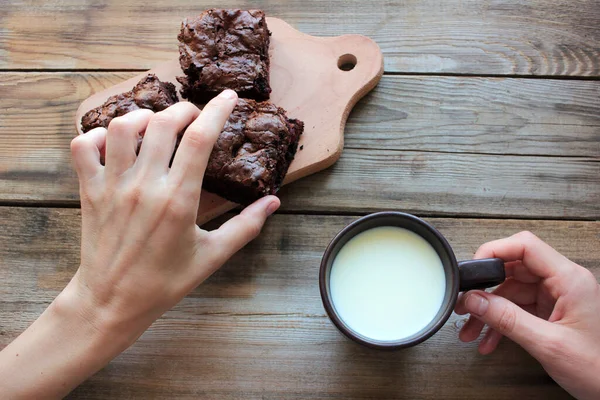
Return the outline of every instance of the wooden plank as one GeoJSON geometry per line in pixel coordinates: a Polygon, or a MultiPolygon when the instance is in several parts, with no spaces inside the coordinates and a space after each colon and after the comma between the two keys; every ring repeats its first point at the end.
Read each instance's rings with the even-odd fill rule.
{"type": "Polygon", "coordinates": [[[75,113],[80,103],[91,94],[131,77],[132,73],[108,74],[56,74],[2,73],[0,77],[0,139],[2,143],[0,147],[0,186],[3,200],[21,200],[32,201],[39,200],[48,202],[59,201],[78,201],[77,177],[71,166],[69,143],[76,133],[73,123],[75,113]]]}
{"type": "MultiPolygon", "coordinates": [[[[282,18],[307,34],[322,36],[334,36],[349,33],[365,34],[376,40],[385,52],[385,71],[394,72],[584,76],[600,76],[600,7],[597,1],[528,1],[418,0],[375,2],[331,0],[326,2],[317,0],[267,1],[251,2],[236,0],[227,3],[227,7],[261,7],[271,16],[282,18]]],[[[9,0],[0,11],[0,68],[119,69],[148,69],[159,62],[172,58],[177,51],[177,35],[181,20],[217,4],[212,2],[179,0],[164,4],[140,0],[128,1],[109,0],[99,4],[93,1],[68,0],[57,2],[34,1],[30,6],[15,0],[9,0]]]]}
{"type": "MultiPolygon", "coordinates": [[[[600,157],[600,81],[581,81],[477,78],[454,77],[384,76],[378,86],[354,108],[347,123],[345,137],[347,148],[386,148],[390,149],[503,154],[600,157]]],[[[33,146],[39,143],[45,147],[61,148],[76,134],[73,124],[74,113],[81,102],[90,95],[133,77],[137,73],[0,73],[0,89],[3,95],[0,99],[0,135],[6,143],[33,146]]]]}
{"type": "Polygon", "coordinates": [[[600,219],[600,162],[582,158],[529,157],[418,152],[409,151],[346,149],[338,163],[329,169],[303,179],[283,188],[280,193],[284,210],[300,212],[313,211],[342,212],[371,212],[383,210],[397,210],[421,214],[479,216],[591,219],[600,219]]]}
{"type": "MultiPolygon", "coordinates": [[[[383,353],[366,350],[344,339],[328,320],[322,307],[318,289],[318,268],[323,251],[331,238],[355,216],[274,215],[268,223],[262,235],[152,326],[135,345],[72,394],[71,399],[137,398],[248,398],[289,399],[343,398],[480,399],[482,394],[495,399],[513,399],[516,392],[525,399],[561,399],[569,397],[552,382],[537,363],[516,345],[504,340],[497,352],[487,358],[477,355],[475,344],[462,344],[456,334],[464,318],[454,315],[439,333],[418,347],[396,353],[383,353]]],[[[0,233],[0,346],[4,346],[26,328],[70,279],[78,264],[80,217],[78,209],[16,208],[0,208],[4,228],[0,233]]],[[[482,242],[506,236],[525,229],[531,230],[573,260],[589,268],[600,280],[600,222],[470,219],[428,219],[447,236],[459,258],[468,260],[482,242]]]]}
{"type": "Polygon", "coordinates": [[[449,77],[411,77],[385,76],[376,89],[359,102],[347,124],[346,137],[346,148],[372,148],[501,154],[568,156],[585,156],[600,159],[600,81],[591,82],[527,79],[504,79],[449,77]]]}
{"type": "MultiPolygon", "coordinates": [[[[296,211],[325,211],[362,212],[380,209],[404,209],[421,213],[461,214],[466,210],[473,215],[584,218],[596,218],[600,215],[598,198],[600,191],[600,109],[597,103],[600,85],[595,82],[513,79],[385,76],[372,95],[360,103],[350,117],[346,132],[346,147],[340,161],[332,169],[294,184],[283,191],[285,209],[296,211]]],[[[0,201],[74,203],[78,200],[77,180],[70,164],[69,143],[74,134],[73,115],[80,101],[94,92],[130,77],[134,73],[0,73],[0,85],[3,95],[0,101],[0,136],[4,146],[0,147],[0,201]]]]}

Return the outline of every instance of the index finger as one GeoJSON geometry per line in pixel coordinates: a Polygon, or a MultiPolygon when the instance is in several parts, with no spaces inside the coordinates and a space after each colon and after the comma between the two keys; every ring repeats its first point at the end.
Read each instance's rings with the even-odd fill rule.
{"type": "Polygon", "coordinates": [[[549,278],[553,276],[567,274],[573,270],[574,266],[569,260],[546,243],[530,232],[520,232],[510,237],[486,243],[479,248],[475,254],[474,258],[478,259],[485,258],[500,258],[507,262],[519,261],[533,274],[542,278],[549,278]]]}
{"type": "Polygon", "coordinates": [[[238,94],[231,90],[226,90],[213,99],[204,107],[199,116],[186,130],[174,158],[169,176],[170,183],[186,196],[192,196],[197,201],[199,200],[202,182],[208,161],[214,145],[236,104],[238,94]]]}

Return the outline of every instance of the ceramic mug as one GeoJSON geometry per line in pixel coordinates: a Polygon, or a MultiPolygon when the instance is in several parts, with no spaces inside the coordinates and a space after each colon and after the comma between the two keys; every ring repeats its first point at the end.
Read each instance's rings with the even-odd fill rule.
{"type": "Polygon", "coordinates": [[[320,291],[324,307],[333,324],[346,336],[357,343],[376,349],[393,350],[414,346],[428,339],[444,325],[452,313],[456,303],[459,292],[474,289],[481,289],[501,284],[505,279],[504,260],[496,258],[462,261],[458,262],[450,245],[443,235],[431,225],[423,220],[413,215],[399,212],[381,212],[362,217],[344,228],[337,234],[326,249],[321,262],[319,279],[320,291]],[[333,262],[341,248],[351,239],[358,234],[367,230],[383,226],[390,226],[404,228],[417,234],[426,240],[437,253],[443,265],[446,285],[442,305],[433,320],[419,332],[405,338],[393,341],[384,341],[372,339],[357,332],[347,325],[338,314],[332,300],[330,288],[330,274],[333,262]]]}

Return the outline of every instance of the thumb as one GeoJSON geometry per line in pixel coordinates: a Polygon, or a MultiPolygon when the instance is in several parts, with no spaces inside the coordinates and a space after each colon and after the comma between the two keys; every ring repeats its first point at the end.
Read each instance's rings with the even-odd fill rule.
{"type": "Polygon", "coordinates": [[[232,218],[215,231],[210,232],[211,242],[217,253],[217,257],[222,264],[234,254],[259,235],[267,218],[279,208],[280,204],[280,200],[274,196],[268,196],[258,200],[246,208],[238,215],[232,218]]]}
{"type": "Polygon", "coordinates": [[[466,309],[471,315],[480,320],[499,333],[511,339],[533,355],[539,354],[539,349],[540,345],[548,341],[555,330],[556,326],[549,322],[535,316],[503,297],[481,291],[471,291],[465,294],[464,304],[466,309]]]}

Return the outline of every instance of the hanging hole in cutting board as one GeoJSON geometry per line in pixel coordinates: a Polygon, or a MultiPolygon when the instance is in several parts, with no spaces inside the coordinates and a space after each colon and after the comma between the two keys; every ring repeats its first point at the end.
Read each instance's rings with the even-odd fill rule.
{"type": "Polygon", "coordinates": [[[355,68],[355,67],[357,63],[357,57],[352,54],[345,54],[341,56],[340,56],[338,60],[338,68],[343,71],[350,71],[355,68]]]}

